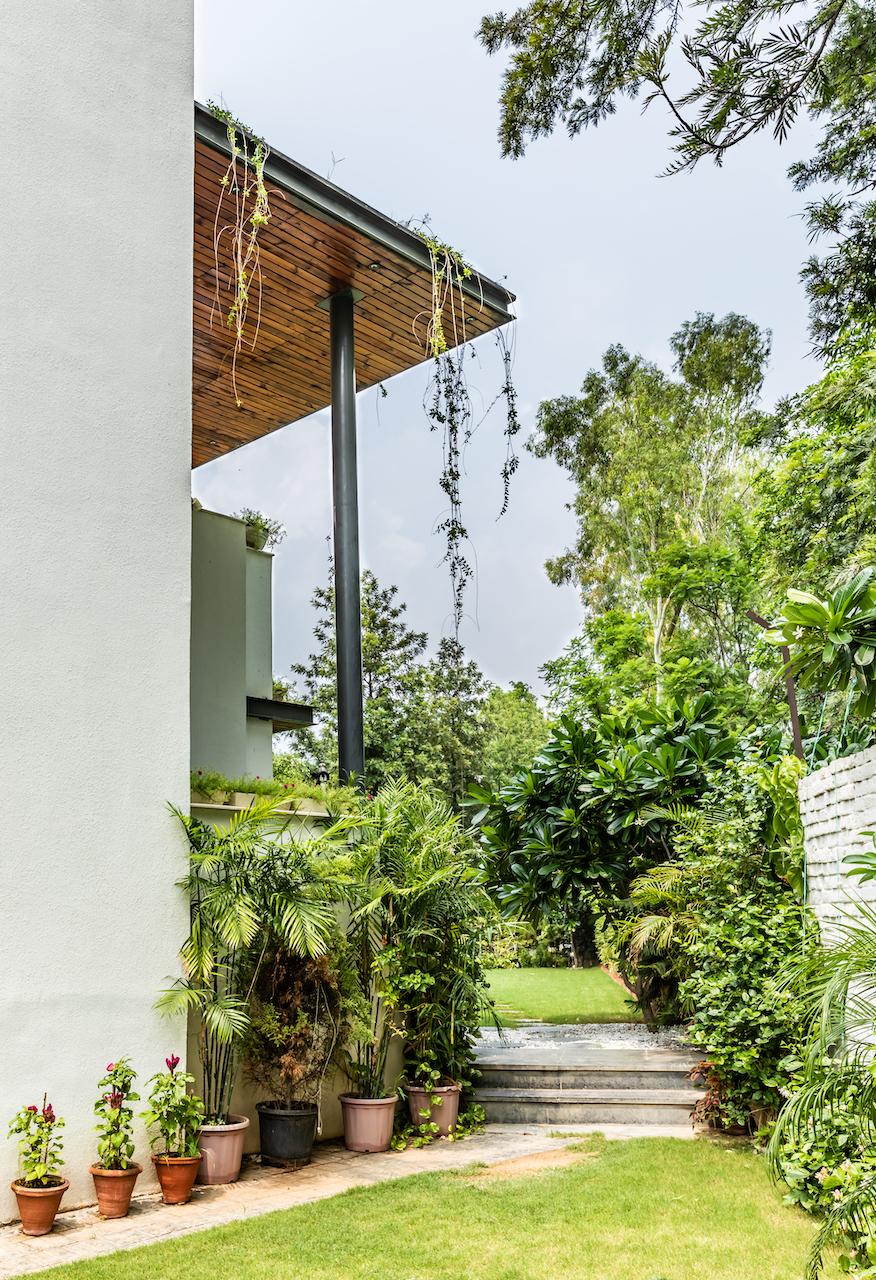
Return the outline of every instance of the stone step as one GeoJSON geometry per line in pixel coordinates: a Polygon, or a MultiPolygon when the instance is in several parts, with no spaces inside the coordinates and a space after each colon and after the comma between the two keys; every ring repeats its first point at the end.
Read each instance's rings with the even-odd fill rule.
{"type": "Polygon", "coordinates": [[[569,1088],[560,1090],[553,1088],[494,1088],[479,1086],[471,1092],[471,1100],[484,1108],[488,1122],[505,1123],[571,1125],[584,1123],[657,1124],[684,1124],[689,1122],[691,1113],[702,1092],[692,1088],[569,1088]]]}
{"type": "Polygon", "coordinates": [[[643,1059],[632,1065],[614,1060],[610,1055],[601,1060],[579,1063],[553,1063],[518,1061],[480,1061],[478,1068],[480,1072],[479,1085],[491,1089],[549,1089],[561,1091],[572,1089],[669,1089],[690,1087],[689,1074],[695,1060],[684,1057],[675,1062],[663,1061],[649,1062],[643,1059]]]}

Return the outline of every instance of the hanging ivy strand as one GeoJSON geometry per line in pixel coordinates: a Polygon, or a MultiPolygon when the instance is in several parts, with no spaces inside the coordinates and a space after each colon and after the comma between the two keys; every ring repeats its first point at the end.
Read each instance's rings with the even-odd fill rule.
{"type": "MultiPolygon", "coordinates": [[[[442,433],[442,470],[438,482],[448,501],[447,514],[436,527],[446,540],[444,560],[448,565],[451,584],[454,635],[457,643],[463,615],[465,592],[473,571],[464,550],[468,536],[463,517],[461,487],[462,455],[473,433],[472,403],[466,375],[466,359],[469,353],[466,319],[470,299],[482,310],[483,298],[479,278],[457,250],[433,236],[427,225],[413,227],[429,250],[431,266],[431,308],[426,318],[424,345],[432,360],[432,373],[424,401],[431,429],[442,433]],[[474,287],[480,294],[480,303],[471,297],[474,287]]],[[[519,464],[513,441],[520,429],[516,390],[512,376],[512,350],[502,330],[496,334],[504,373],[501,386],[480,422],[484,420],[498,400],[504,400],[506,412],[505,428],[506,456],[500,472],[503,492],[500,516],[507,512],[511,479],[519,464]]],[[[423,312],[414,319],[414,331],[422,333],[423,312]]]]}
{"type": "Polygon", "coordinates": [[[260,326],[262,281],[260,263],[259,234],[272,218],[264,171],[269,151],[267,144],[239,122],[231,113],[213,102],[207,104],[214,116],[225,124],[231,156],[226,170],[221,179],[214,224],[215,296],[211,322],[217,311],[224,316],[226,326],[232,331],[234,339],[231,361],[231,382],[236,405],[242,407],[237,378],[238,357],[245,344],[251,349],[255,347],[260,326]]]}

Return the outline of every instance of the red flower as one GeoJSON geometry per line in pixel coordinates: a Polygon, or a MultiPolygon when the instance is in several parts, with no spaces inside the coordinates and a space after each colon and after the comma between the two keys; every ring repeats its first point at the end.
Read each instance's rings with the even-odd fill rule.
{"type": "Polygon", "coordinates": [[[180,1062],[180,1056],[173,1054],[165,1059],[169,1073],[173,1074],[180,1062]]]}
{"type": "Polygon", "coordinates": [[[53,1124],[56,1119],[52,1104],[48,1103],[42,1110],[42,1119],[48,1124],[53,1124]]]}
{"type": "Polygon", "coordinates": [[[107,1064],[105,1069],[107,1073],[113,1072],[115,1065],[112,1061],[111,1063],[107,1064]]]}
{"type": "Polygon", "coordinates": [[[27,1107],[27,1111],[34,1114],[38,1114],[38,1106],[32,1104],[27,1107]]]}
{"type": "Polygon", "coordinates": [[[119,1110],[124,1102],[124,1095],[120,1090],[115,1090],[105,1097],[110,1104],[111,1108],[119,1110]]]}

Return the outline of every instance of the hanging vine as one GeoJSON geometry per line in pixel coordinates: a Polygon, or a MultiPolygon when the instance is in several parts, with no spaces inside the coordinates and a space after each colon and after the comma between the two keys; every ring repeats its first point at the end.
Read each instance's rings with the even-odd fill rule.
{"type": "MultiPolygon", "coordinates": [[[[448,501],[448,513],[436,528],[446,539],[444,561],[448,564],[451,583],[454,636],[458,645],[466,588],[473,573],[464,549],[468,534],[464,523],[461,491],[462,455],[474,432],[472,405],[464,363],[469,352],[466,323],[468,294],[472,281],[480,287],[479,279],[457,250],[435,238],[425,224],[415,228],[429,250],[432,276],[431,307],[426,319],[424,344],[434,363],[424,403],[432,431],[442,431],[442,470],[438,482],[448,501]]],[[[512,377],[513,354],[505,335],[500,329],[497,338],[504,378],[498,392],[481,418],[482,423],[499,399],[505,401],[506,417],[504,430],[506,453],[501,472],[503,495],[499,518],[507,511],[510,495],[510,482],[519,464],[514,442],[520,428],[516,389],[512,377]]],[[[414,330],[422,327],[423,315],[414,318],[414,330]]]]}
{"type": "Polygon", "coordinates": [[[226,171],[220,180],[220,190],[214,223],[215,297],[211,320],[217,311],[224,316],[226,326],[233,332],[234,340],[231,361],[231,382],[236,405],[242,407],[237,378],[238,358],[244,345],[255,348],[261,320],[262,281],[260,262],[259,234],[272,217],[263,169],[269,153],[268,145],[244,126],[230,112],[210,101],[208,105],[214,116],[225,124],[231,155],[226,171]],[[251,336],[246,332],[254,301],[255,318],[251,326],[251,336]],[[229,261],[224,269],[222,259],[227,252],[229,261]]]}

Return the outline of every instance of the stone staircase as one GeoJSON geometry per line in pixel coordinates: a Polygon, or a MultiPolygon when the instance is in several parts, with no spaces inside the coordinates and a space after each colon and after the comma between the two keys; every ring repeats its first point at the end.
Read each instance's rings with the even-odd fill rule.
{"type": "Polygon", "coordinates": [[[544,1028],[544,1040],[535,1033],[542,1028],[528,1028],[524,1042],[483,1041],[477,1054],[481,1076],[470,1098],[484,1108],[488,1121],[495,1123],[572,1125],[577,1124],[687,1125],[701,1091],[687,1079],[698,1058],[694,1050],[615,1042],[610,1039],[576,1038],[572,1028],[544,1028]]]}

